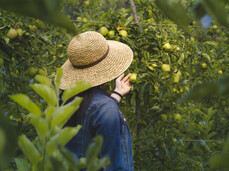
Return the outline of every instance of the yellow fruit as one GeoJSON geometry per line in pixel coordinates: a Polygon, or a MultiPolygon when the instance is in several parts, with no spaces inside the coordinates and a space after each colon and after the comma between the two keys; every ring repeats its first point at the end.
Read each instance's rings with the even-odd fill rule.
{"type": "Polygon", "coordinates": [[[88,19],[84,18],[81,20],[85,23],[88,21],[86,20],[88,19]]]}
{"type": "Polygon", "coordinates": [[[34,25],[30,25],[29,27],[31,31],[36,32],[37,31],[37,27],[34,25]]]}
{"type": "Polygon", "coordinates": [[[81,17],[77,17],[77,21],[80,22],[82,21],[82,18],[81,17]]]}
{"type": "Polygon", "coordinates": [[[179,83],[181,76],[182,78],[182,74],[179,70],[177,73],[173,74],[173,75],[172,79],[173,77],[172,82],[175,83],[179,83]]]}
{"type": "Polygon", "coordinates": [[[107,37],[113,37],[115,35],[115,31],[114,30],[110,30],[112,31],[109,31],[107,35],[109,36],[107,37]]]}
{"type": "Polygon", "coordinates": [[[174,114],[173,116],[173,120],[174,119],[178,122],[180,122],[181,118],[181,116],[178,112],[178,114],[174,114]]]}
{"type": "Polygon", "coordinates": [[[223,74],[223,71],[222,70],[218,70],[218,74],[221,75],[223,74]]]}
{"type": "Polygon", "coordinates": [[[160,117],[162,121],[167,121],[167,115],[165,114],[161,114],[160,117]]]}
{"type": "Polygon", "coordinates": [[[16,29],[10,28],[7,34],[7,38],[8,37],[11,39],[13,39],[17,37],[17,33],[18,34],[16,29]]]}
{"type": "Polygon", "coordinates": [[[217,25],[213,25],[213,27],[212,25],[213,29],[217,29],[217,25]]]}
{"type": "Polygon", "coordinates": [[[161,69],[166,72],[169,72],[171,69],[169,64],[162,64],[161,69]]]}
{"type": "Polygon", "coordinates": [[[108,29],[105,27],[101,27],[99,31],[103,36],[106,36],[108,33],[108,29]]]}
{"type": "Polygon", "coordinates": [[[162,48],[168,50],[172,49],[172,45],[171,47],[170,43],[167,43],[163,45],[162,48]]]}
{"type": "Polygon", "coordinates": [[[19,37],[22,37],[24,33],[24,32],[20,27],[18,30],[17,28],[17,33],[19,37]]]}
{"type": "Polygon", "coordinates": [[[130,77],[130,82],[136,82],[137,78],[137,73],[132,73],[130,77]]]}
{"type": "Polygon", "coordinates": [[[124,36],[122,37],[127,37],[128,35],[126,30],[121,30],[120,32],[119,30],[119,35],[124,36]]]}
{"type": "Polygon", "coordinates": [[[89,1],[85,1],[84,4],[86,7],[89,6],[89,1]]]}
{"type": "Polygon", "coordinates": [[[1,68],[4,64],[4,59],[2,58],[0,58],[0,66],[1,68]]]}
{"type": "Polygon", "coordinates": [[[196,25],[196,21],[193,21],[192,24],[195,25],[196,25]]]}
{"type": "Polygon", "coordinates": [[[203,63],[201,64],[202,68],[206,68],[207,66],[207,64],[205,63],[203,63]]]}
{"type": "Polygon", "coordinates": [[[155,92],[156,93],[160,92],[159,91],[159,90],[158,86],[154,86],[155,92]]]}

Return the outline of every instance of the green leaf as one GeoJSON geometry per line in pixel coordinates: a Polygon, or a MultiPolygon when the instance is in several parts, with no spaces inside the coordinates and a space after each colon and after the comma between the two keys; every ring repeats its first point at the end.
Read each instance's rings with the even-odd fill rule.
{"type": "Polygon", "coordinates": [[[44,118],[42,118],[38,116],[31,116],[30,122],[35,128],[40,138],[42,138],[44,140],[46,136],[47,132],[48,134],[49,128],[48,120],[47,120],[44,118]]]}
{"type": "Polygon", "coordinates": [[[77,127],[67,127],[61,130],[60,132],[50,139],[47,145],[47,152],[51,155],[54,151],[56,148],[56,144],[59,144],[63,146],[67,144],[78,132],[82,126],[78,125],[77,127]]]}
{"type": "Polygon", "coordinates": [[[30,165],[27,160],[20,158],[15,158],[15,160],[17,167],[20,171],[30,171],[30,165]]]}
{"type": "Polygon", "coordinates": [[[226,5],[224,1],[220,0],[217,1],[213,0],[204,0],[200,2],[204,3],[203,4],[205,8],[209,14],[210,15],[216,19],[219,24],[225,26],[225,27],[229,27],[229,16],[228,11],[225,7],[226,5]]]}
{"type": "Polygon", "coordinates": [[[52,128],[56,126],[57,125],[62,128],[64,125],[70,118],[79,107],[80,104],[82,100],[82,98],[78,97],[76,97],[72,102],[67,104],[67,105],[59,107],[53,115],[53,117],[51,121],[51,126],[52,128]]]}
{"type": "Polygon", "coordinates": [[[26,109],[30,112],[34,114],[35,115],[41,116],[39,115],[41,115],[41,111],[39,107],[33,102],[32,101],[27,95],[21,94],[16,94],[14,95],[10,95],[9,97],[20,105],[26,109]]]}
{"type": "Polygon", "coordinates": [[[55,83],[59,88],[61,80],[63,73],[63,69],[61,68],[60,67],[57,71],[55,82],[55,83]]]}
{"type": "Polygon", "coordinates": [[[46,85],[51,87],[51,80],[49,79],[45,76],[40,75],[36,75],[35,77],[35,81],[36,80],[42,84],[46,85]]]}
{"type": "Polygon", "coordinates": [[[187,14],[186,10],[182,4],[180,3],[169,0],[156,0],[155,2],[158,7],[159,8],[163,11],[168,18],[174,22],[184,30],[184,31],[189,32],[190,32],[188,26],[190,22],[190,19],[188,15],[187,14]]]}
{"type": "Polygon", "coordinates": [[[55,106],[56,105],[58,100],[57,100],[58,98],[57,97],[54,89],[46,85],[40,84],[33,84],[31,85],[30,85],[36,93],[40,95],[43,99],[47,101],[47,103],[53,106],[55,106]]]}
{"type": "Polygon", "coordinates": [[[76,31],[74,23],[69,20],[65,15],[61,13],[59,7],[60,1],[56,1],[44,0],[40,1],[36,0],[1,0],[0,3],[0,7],[3,9],[9,10],[23,15],[36,18],[47,22],[51,24],[65,28],[73,33],[76,33],[76,31]]]}
{"type": "MultiPolygon", "coordinates": [[[[3,154],[6,141],[5,133],[1,127],[0,129],[0,161],[3,161],[2,160],[3,154]]],[[[0,169],[1,167],[1,162],[0,163],[0,169]]]]}
{"type": "Polygon", "coordinates": [[[90,88],[91,87],[90,83],[84,81],[80,81],[76,83],[71,85],[64,91],[63,96],[62,95],[63,104],[70,98],[90,88]]]}
{"type": "Polygon", "coordinates": [[[41,156],[37,149],[31,141],[24,135],[23,135],[19,137],[19,145],[23,152],[26,156],[31,162],[31,163],[35,165],[41,160],[41,156]]]}
{"type": "Polygon", "coordinates": [[[190,90],[188,94],[183,95],[180,99],[177,100],[177,103],[186,102],[184,101],[193,100],[201,99],[203,98],[217,96],[229,96],[229,77],[225,77],[221,79],[216,81],[213,81],[201,84],[202,85],[197,85],[190,90]]]}
{"type": "Polygon", "coordinates": [[[86,152],[87,164],[87,168],[88,170],[92,170],[95,162],[99,155],[99,153],[103,143],[103,137],[99,135],[97,136],[93,139],[93,141],[89,146],[86,152]]]}

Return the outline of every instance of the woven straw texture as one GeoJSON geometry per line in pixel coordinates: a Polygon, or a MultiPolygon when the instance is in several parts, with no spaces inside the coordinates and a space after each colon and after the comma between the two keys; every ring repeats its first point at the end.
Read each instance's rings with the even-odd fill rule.
{"type": "Polygon", "coordinates": [[[111,40],[106,40],[101,34],[96,32],[90,31],[91,32],[86,32],[78,35],[73,38],[69,45],[67,52],[69,59],[62,65],[63,71],[63,77],[61,82],[60,89],[64,90],[70,85],[78,81],[85,81],[90,82],[92,86],[96,86],[110,81],[116,78],[124,72],[130,65],[132,61],[133,57],[133,53],[130,47],[120,42],[115,41],[111,40]],[[107,51],[109,45],[109,50],[108,54],[105,59],[93,66],[87,68],[81,69],[76,69],[73,65],[79,66],[83,65],[87,65],[92,63],[100,59],[107,51]]]}

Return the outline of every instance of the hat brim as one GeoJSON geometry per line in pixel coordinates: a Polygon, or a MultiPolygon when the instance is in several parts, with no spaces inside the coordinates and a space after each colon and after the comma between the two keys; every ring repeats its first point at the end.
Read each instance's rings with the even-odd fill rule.
{"type": "Polygon", "coordinates": [[[102,60],[102,61],[95,65],[88,68],[81,69],[77,69],[73,67],[72,63],[68,60],[63,64],[61,68],[63,68],[63,76],[61,82],[61,84],[59,88],[63,90],[67,89],[67,87],[74,83],[78,81],[86,81],[88,82],[94,87],[110,81],[116,78],[126,71],[130,65],[133,59],[133,53],[129,46],[126,45],[120,42],[111,40],[107,40],[109,47],[109,52],[105,59],[102,60]]]}

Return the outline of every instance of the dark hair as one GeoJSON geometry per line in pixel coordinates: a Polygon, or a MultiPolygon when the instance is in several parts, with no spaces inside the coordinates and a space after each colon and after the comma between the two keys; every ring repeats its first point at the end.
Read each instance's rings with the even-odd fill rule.
{"type": "MultiPolygon", "coordinates": [[[[81,97],[83,97],[83,99],[78,110],[77,110],[67,122],[64,127],[69,126],[69,127],[73,127],[79,124],[81,124],[81,121],[83,117],[84,113],[87,109],[93,97],[95,92],[100,89],[103,90],[99,87],[101,86],[95,86],[97,87],[93,87],[79,94],[78,94],[67,100],[65,104],[66,104],[72,101],[76,96],[81,97]]],[[[63,89],[60,94],[60,99],[59,104],[62,104],[62,102],[61,98],[64,91],[63,89]]]]}

